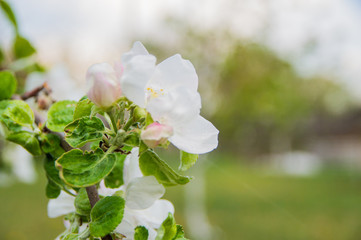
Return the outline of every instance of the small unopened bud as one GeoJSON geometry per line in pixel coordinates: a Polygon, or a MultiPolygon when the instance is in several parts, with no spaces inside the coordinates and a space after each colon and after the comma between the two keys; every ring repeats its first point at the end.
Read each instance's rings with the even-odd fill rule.
{"type": "Polygon", "coordinates": [[[159,145],[164,144],[166,143],[169,137],[173,135],[173,128],[170,126],[161,124],[157,122],[155,122],[151,124],[141,133],[141,138],[146,145],[151,148],[154,148],[159,145]]]}
{"type": "Polygon", "coordinates": [[[88,70],[86,75],[86,79],[90,86],[91,86],[87,94],[90,100],[98,106],[106,108],[112,105],[116,100],[120,98],[122,93],[121,91],[120,82],[114,69],[110,64],[106,63],[101,63],[99,64],[95,64],[91,66],[88,70]]]}
{"type": "Polygon", "coordinates": [[[133,117],[136,122],[142,119],[143,118],[145,119],[147,115],[147,113],[145,109],[137,106],[138,107],[135,107],[133,115],[133,117]]]}
{"type": "Polygon", "coordinates": [[[122,129],[119,129],[117,132],[117,134],[113,139],[111,143],[114,145],[119,146],[121,146],[122,145],[124,140],[126,136],[126,132],[122,129]]]}

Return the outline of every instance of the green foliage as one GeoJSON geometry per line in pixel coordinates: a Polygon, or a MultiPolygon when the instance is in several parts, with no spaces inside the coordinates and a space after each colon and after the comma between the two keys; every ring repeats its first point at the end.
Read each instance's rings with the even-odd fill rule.
{"type": "Polygon", "coordinates": [[[192,154],[182,151],[180,151],[180,159],[181,163],[179,168],[181,171],[185,171],[187,170],[195,164],[199,156],[198,154],[192,154]]]}
{"type": "Polygon", "coordinates": [[[111,153],[105,153],[99,148],[92,152],[87,152],[83,153],[80,149],[74,149],[70,151],[65,153],[56,161],[57,165],[60,170],[60,175],[63,180],[69,185],[75,187],[85,187],[93,185],[99,182],[106,176],[110,173],[114,166],[116,158],[115,154],[111,153]]]}
{"type": "Polygon", "coordinates": [[[124,140],[124,144],[130,147],[135,147],[139,146],[140,142],[140,136],[138,132],[132,131],[134,132],[131,132],[127,135],[125,136],[124,140]]]}
{"type": "Polygon", "coordinates": [[[60,178],[59,175],[59,171],[55,166],[55,158],[50,154],[46,154],[46,158],[44,160],[44,168],[48,181],[46,189],[46,194],[48,198],[55,198],[59,195],[61,190],[64,186],[64,184],[60,178]]]}
{"type": "Polygon", "coordinates": [[[18,132],[10,133],[6,138],[7,140],[18,144],[25,148],[25,149],[33,155],[41,155],[42,153],[38,140],[34,133],[32,133],[25,131],[22,131],[18,132]]]}
{"type": "Polygon", "coordinates": [[[6,124],[8,128],[12,128],[8,130],[10,130],[17,131],[18,129],[16,125],[25,126],[23,127],[31,128],[34,121],[34,115],[31,109],[28,104],[23,101],[19,100],[5,100],[0,102],[0,120],[6,124]],[[11,127],[13,126],[14,128],[11,127]]]}
{"type": "Polygon", "coordinates": [[[65,140],[73,147],[80,147],[84,145],[85,143],[93,141],[101,140],[103,136],[103,133],[105,129],[103,124],[101,120],[99,118],[95,117],[92,118],[88,117],[83,117],[72,122],[65,127],[66,137],[65,135],[65,140]]]}
{"type": "Polygon", "coordinates": [[[46,196],[51,199],[55,199],[56,198],[60,195],[61,191],[61,188],[55,183],[49,179],[47,184],[46,187],[46,196]]]}
{"type": "Polygon", "coordinates": [[[36,51],[35,49],[28,40],[23,37],[19,35],[17,35],[13,46],[13,50],[14,54],[17,59],[22,58],[28,57],[34,54],[36,51]]]}
{"type": "Polygon", "coordinates": [[[91,211],[91,223],[89,224],[90,228],[91,235],[97,237],[102,237],[112,232],[120,223],[123,217],[124,210],[125,204],[125,200],[118,196],[109,196],[97,202],[91,211]]]}
{"type": "Polygon", "coordinates": [[[177,229],[177,231],[175,237],[174,236],[173,240],[187,240],[184,236],[184,231],[182,226],[180,225],[176,225],[177,229]]]}
{"type": "Polygon", "coordinates": [[[105,177],[104,182],[106,187],[111,188],[117,188],[124,184],[123,177],[123,173],[124,161],[126,157],[126,155],[119,153],[114,153],[114,154],[116,157],[116,162],[113,169],[109,174],[109,175],[105,177]]]}
{"type": "MultiPolygon", "coordinates": [[[[0,88],[0,100],[9,99],[15,93],[17,86],[17,82],[15,77],[13,73],[9,71],[1,71],[0,74],[0,83],[1,81],[0,88]]],[[[0,57],[0,63],[1,61],[1,56],[0,57]]]]}
{"type": "Polygon", "coordinates": [[[79,240],[79,234],[73,233],[68,233],[70,234],[66,234],[62,239],[63,240],[79,240]]]}
{"type": "Polygon", "coordinates": [[[42,149],[44,153],[50,153],[56,151],[59,147],[60,149],[60,137],[54,134],[48,133],[47,134],[43,134],[40,136],[41,148],[42,149]]]}
{"type": "Polygon", "coordinates": [[[159,157],[153,150],[148,150],[141,154],[139,159],[139,163],[142,173],[146,176],[152,175],[155,176],[159,183],[163,184],[165,186],[174,186],[179,184],[184,185],[190,181],[190,177],[178,175],[169,165],[159,158],[159,157]]]}
{"type": "Polygon", "coordinates": [[[57,102],[51,106],[47,114],[47,122],[46,124],[49,129],[56,132],[63,132],[66,125],[67,125],[73,121],[73,117],[76,105],[75,101],[64,100],[62,101],[57,102]]]}
{"type": "Polygon", "coordinates": [[[76,211],[78,214],[86,216],[89,216],[91,211],[91,207],[89,199],[85,188],[81,188],[78,193],[75,199],[74,206],[75,204],[76,211]]]}
{"type": "Polygon", "coordinates": [[[11,8],[7,2],[3,0],[0,0],[0,6],[3,11],[9,20],[13,25],[16,30],[17,32],[18,30],[18,28],[16,19],[15,15],[12,10],[11,8]]]}
{"type": "Polygon", "coordinates": [[[76,105],[73,117],[74,120],[76,120],[83,117],[87,117],[91,115],[92,108],[94,105],[89,99],[86,99],[79,101],[76,105]]]}
{"type": "Polygon", "coordinates": [[[120,125],[122,125],[124,121],[125,108],[125,104],[124,102],[120,102],[115,104],[114,104],[108,112],[107,110],[107,113],[111,121],[114,132],[115,132],[119,129],[120,125]]]}
{"type": "Polygon", "coordinates": [[[168,217],[165,219],[160,227],[157,232],[157,235],[155,240],[173,240],[174,238],[177,234],[177,228],[175,220],[172,214],[170,213],[168,213],[168,217]]]}
{"type": "Polygon", "coordinates": [[[148,230],[143,226],[138,226],[135,228],[134,239],[135,240],[147,240],[148,238],[148,234],[149,236],[148,230]]]}

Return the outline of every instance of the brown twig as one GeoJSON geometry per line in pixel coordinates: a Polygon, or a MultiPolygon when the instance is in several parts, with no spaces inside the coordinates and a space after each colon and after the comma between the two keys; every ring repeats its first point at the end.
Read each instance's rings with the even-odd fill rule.
{"type": "Polygon", "coordinates": [[[20,96],[22,100],[26,100],[32,97],[36,97],[39,93],[41,91],[45,88],[47,88],[47,84],[45,83],[41,85],[42,86],[37,87],[30,91],[26,92],[20,96]]]}
{"type": "Polygon", "coordinates": [[[97,189],[96,185],[91,185],[93,186],[86,187],[87,194],[90,202],[91,207],[93,208],[97,201],[98,202],[100,200],[97,190],[97,189]]]}

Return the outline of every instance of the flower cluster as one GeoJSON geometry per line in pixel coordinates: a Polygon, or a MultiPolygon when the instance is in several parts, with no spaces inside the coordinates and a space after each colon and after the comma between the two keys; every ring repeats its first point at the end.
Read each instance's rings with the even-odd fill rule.
{"type": "MultiPolygon", "coordinates": [[[[200,115],[201,99],[198,90],[198,77],[192,64],[177,54],[165,60],[157,65],[155,56],[149,54],[141,42],[136,42],[131,50],[123,55],[121,61],[112,66],[107,63],[94,64],[88,70],[86,77],[89,87],[88,94],[78,101],[63,100],[55,102],[50,101],[46,121],[39,121],[39,117],[35,118],[34,110],[22,100],[13,100],[6,98],[0,102],[0,121],[6,139],[22,146],[33,155],[44,155],[44,167],[48,181],[46,195],[50,200],[48,206],[49,218],[65,216],[65,231],[57,239],[86,239],[185,240],[183,228],[175,223],[173,204],[162,198],[166,187],[187,184],[192,178],[180,174],[169,166],[156,152],[156,148],[167,148],[170,143],[180,150],[180,169],[182,173],[196,163],[198,155],[212,151],[218,144],[218,130],[207,120],[200,115]]],[[[4,73],[11,81],[15,81],[14,77],[8,73],[4,73]]]]}
{"type": "Polygon", "coordinates": [[[201,154],[209,152],[216,148],[218,144],[218,130],[208,121],[200,115],[201,103],[201,99],[197,90],[198,86],[198,77],[194,68],[191,62],[182,58],[179,54],[173,56],[156,65],[156,58],[148,53],[144,46],[139,42],[135,42],[132,49],[123,55],[121,66],[112,67],[106,63],[96,64],[89,68],[87,75],[87,80],[92,86],[88,93],[88,98],[100,107],[108,107],[113,103],[118,100],[122,93],[130,100],[139,106],[146,109],[151,115],[155,123],[148,126],[141,134],[142,139],[148,146],[153,148],[163,143],[168,140],[178,148],[186,152],[196,154],[201,154]]]}

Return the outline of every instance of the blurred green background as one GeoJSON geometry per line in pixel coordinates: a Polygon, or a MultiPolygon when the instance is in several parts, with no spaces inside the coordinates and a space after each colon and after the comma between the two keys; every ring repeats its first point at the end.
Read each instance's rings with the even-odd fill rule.
{"type": "MultiPolygon", "coordinates": [[[[218,239],[269,240],[267,239],[324,240],[359,239],[361,232],[361,208],[360,204],[361,198],[360,184],[361,174],[357,171],[348,171],[339,166],[330,167],[311,177],[276,176],[267,174],[267,172],[256,167],[247,166],[237,163],[237,159],[228,158],[224,156],[212,156],[204,166],[206,170],[206,208],[210,223],[218,239]]],[[[47,219],[46,206],[47,201],[44,191],[46,183],[44,176],[40,173],[38,181],[32,185],[16,184],[10,187],[0,189],[0,239],[16,239],[20,240],[37,239],[54,239],[63,229],[62,218],[52,219],[47,219]]],[[[171,200],[175,205],[177,222],[185,225],[186,233],[188,228],[185,218],[184,187],[168,188],[165,198],[171,200]]],[[[193,184],[198,180],[196,175],[193,184]]]]}

